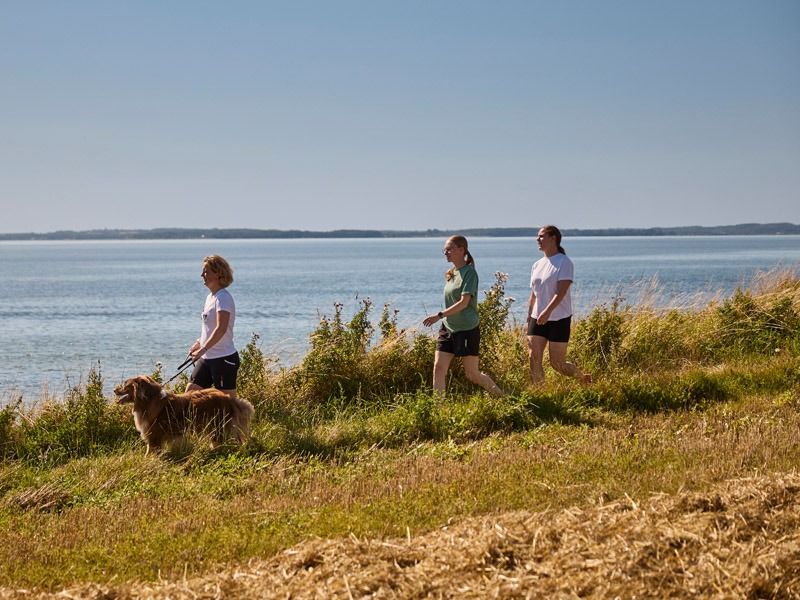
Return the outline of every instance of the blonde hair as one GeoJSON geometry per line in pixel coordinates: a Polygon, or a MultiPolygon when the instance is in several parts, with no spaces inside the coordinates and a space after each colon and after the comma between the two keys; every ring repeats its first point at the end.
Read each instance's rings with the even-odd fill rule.
{"type": "Polygon", "coordinates": [[[228,262],[220,256],[216,255],[205,256],[203,260],[203,266],[211,271],[218,276],[220,285],[223,289],[229,286],[234,282],[233,271],[228,262]]]}
{"type": "MultiPolygon", "coordinates": [[[[465,254],[466,264],[472,265],[474,266],[475,262],[471,254],[468,249],[468,243],[466,237],[459,235],[449,237],[447,242],[451,242],[456,246],[465,250],[465,254]]],[[[455,273],[455,267],[451,267],[445,274],[445,279],[448,281],[452,279],[455,273]]]]}

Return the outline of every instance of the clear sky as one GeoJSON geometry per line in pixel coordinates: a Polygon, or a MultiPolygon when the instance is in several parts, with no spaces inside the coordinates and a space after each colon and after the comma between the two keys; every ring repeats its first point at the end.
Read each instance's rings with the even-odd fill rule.
{"type": "Polygon", "coordinates": [[[509,1],[196,1],[1,1],[0,25],[0,232],[103,228],[236,227],[325,230],[343,228],[409,229],[557,225],[568,228],[676,226],[800,220],[800,4],[797,0],[509,1]]]}

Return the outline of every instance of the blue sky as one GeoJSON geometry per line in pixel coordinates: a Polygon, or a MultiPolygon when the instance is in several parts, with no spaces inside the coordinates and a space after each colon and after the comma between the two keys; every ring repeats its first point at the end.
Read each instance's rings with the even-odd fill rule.
{"type": "Polygon", "coordinates": [[[556,225],[568,228],[706,225],[800,220],[800,1],[474,2],[470,1],[92,2],[3,2],[0,23],[0,232],[106,228],[204,227],[408,229],[556,225]]]}

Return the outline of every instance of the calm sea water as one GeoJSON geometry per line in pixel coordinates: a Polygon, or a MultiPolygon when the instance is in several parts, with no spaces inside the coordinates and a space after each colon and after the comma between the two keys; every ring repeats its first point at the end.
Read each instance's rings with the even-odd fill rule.
{"type": "MultiPolygon", "coordinates": [[[[343,302],[348,316],[365,296],[375,302],[375,322],[384,302],[399,310],[400,325],[417,327],[424,316],[441,308],[442,275],[447,266],[441,253],[443,239],[351,239],[343,240],[231,240],[68,242],[0,242],[0,319],[4,333],[0,353],[0,405],[14,392],[21,392],[26,399],[38,398],[45,385],[55,394],[85,379],[88,370],[98,362],[109,386],[129,376],[151,371],[159,360],[168,373],[183,360],[191,342],[199,336],[200,312],[206,292],[199,277],[202,257],[213,252],[227,257],[235,271],[236,281],[230,289],[237,303],[236,340],[240,349],[255,332],[261,336],[262,349],[290,366],[304,354],[308,337],[322,314],[331,314],[333,302],[343,302]]],[[[656,278],[659,284],[649,300],[663,306],[726,293],[750,282],[756,272],[800,265],[800,236],[734,237],[565,238],[564,244],[576,267],[574,298],[578,315],[619,295],[635,303],[656,278]]],[[[516,299],[514,317],[524,319],[531,263],[541,256],[531,238],[472,238],[470,243],[484,290],[492,284],[496,270],[510,274],[506,292],[516,299]]]]}

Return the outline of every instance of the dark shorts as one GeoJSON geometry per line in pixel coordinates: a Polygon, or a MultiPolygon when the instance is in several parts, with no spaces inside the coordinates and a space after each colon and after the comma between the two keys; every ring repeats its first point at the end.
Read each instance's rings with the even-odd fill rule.
{"type": "Polygon", "coordinates": [[[479,326],[467,331],[450,332],[443,325],[439,331],[436,350],[442,352],[453,354],[456,356],[479,356],[480,336],[479,326]]]}
{"type": "Polygon", "coordinates": [[[569,341],[571,324],[571,316],[555,321],[549,321],[543,325],[539,325],[535,319],[531,318],[528,323],[528,327],[527,336],[538,336],[543,337],[549,341],[554,342],[561,342],[565,343],[569,341]]]}
{"type": "Polygon", "coordinates": [[[203,388],[209,388],[213,384],[217,389],[224,390],[229,390],[236,389],[236,382],[237,374],[240,364],[240,360],[238,352],[228,356],[219,358],[211,359],[201,358],[196,362],[190,378],[191,382],[203,388]]]}

